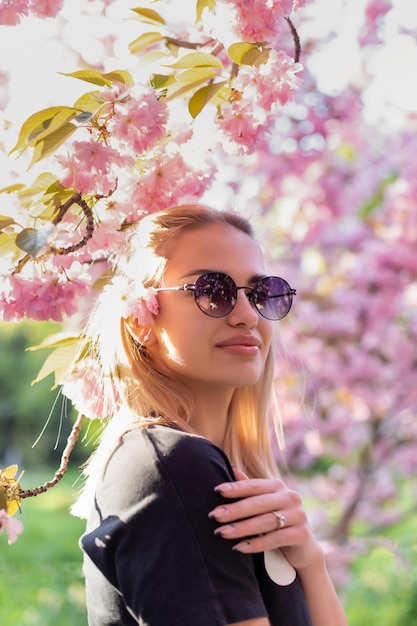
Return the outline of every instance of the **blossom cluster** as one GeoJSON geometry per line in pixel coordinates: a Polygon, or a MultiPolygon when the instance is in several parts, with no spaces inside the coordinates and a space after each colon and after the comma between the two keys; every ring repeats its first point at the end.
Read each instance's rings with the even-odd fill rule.
{"type": "Polygon", "coordinates": [[[20,23],[22,18],[31,15],[41,18],[47,18],[56,17],[63,5],[63,0],[0,0],[0,25],[5,25],[14,26],[20,23]]]}

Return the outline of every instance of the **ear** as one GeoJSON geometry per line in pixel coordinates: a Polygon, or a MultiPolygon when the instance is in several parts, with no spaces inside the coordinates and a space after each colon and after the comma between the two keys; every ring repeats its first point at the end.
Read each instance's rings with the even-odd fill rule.
{"type": "Polygon", "coordinates": [[[141,345],[148,347],[152,345],[156,342],[156,338],[154,333],[152,331],[152,324],[142,324],[135,318],[130,317],[125,320],[125,324],[127,329],[129,333],[133,338],[136,341],[141,345]]]}

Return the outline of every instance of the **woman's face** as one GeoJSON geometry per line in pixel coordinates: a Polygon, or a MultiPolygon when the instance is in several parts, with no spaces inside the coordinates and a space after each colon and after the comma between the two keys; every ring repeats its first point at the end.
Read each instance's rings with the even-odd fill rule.
{"type": "MultiPolygon", "coordinates": [[[[244,290],[239,290],[235,307],[227,316],[220,318],[209,317],[197,308],[192,291],[158,292],[159,312],[152,327],[152,343],[148,348],[153,356],[180,379],[195,393],[227,387],[228,389],[255,384],[262,373],[271,342],[273,323],[261,316],[247,298],[244,290]]],[[[169,287],[192,283],[202,274],[209,272],[222,272],[232,277],[237,286],[245,285],[252,286],[260,276],[265,276],[264,260],[257,243],[244,233],[226,224],[213,224],[184,234],[169,245],[167,252],[167,262],[164,286],[169,287]]]]}

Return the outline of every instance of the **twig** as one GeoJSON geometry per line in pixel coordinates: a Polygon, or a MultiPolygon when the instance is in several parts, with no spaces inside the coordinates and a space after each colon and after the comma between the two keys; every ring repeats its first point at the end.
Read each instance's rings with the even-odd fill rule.
{"type": "Polygon", "coordinates": [[[295,48],[294,56],[294,60],[296,63],[299,62],[301,53],[301,45],[299,36],[297,31],[289,17],[285,17],[285,18],[289,25],[293,39],[295,48]]]}
{"type": "Polygon", "coordinates": [[[33,497],[45,492],[54,486],[60,481],[67,470],[69,460],[71,453],[74,448],[80,434],[82,424],[85,418],[84,414],[79,414],[67,439],[67,443],[61,457],[61,463],[52,480],[46,482],[42,485],[32,489],[20,490],[18,495],[21,498],[33,497]]]}

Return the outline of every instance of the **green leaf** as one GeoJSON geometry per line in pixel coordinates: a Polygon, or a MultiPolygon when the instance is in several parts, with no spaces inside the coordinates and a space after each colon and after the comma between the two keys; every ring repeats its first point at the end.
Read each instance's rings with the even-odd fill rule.
{"type": "Polygon", "coordinates": [[[0,193],[8,193],[6,194],[18,192],[25,187],[23,183],[14,183],[16,184],[9,185],[0,189],[0,193]]]}
{"type": "Polygon", "coordinates": [[[210,68],[200,67],[187,70],[178,75],[175,84],[167,88],[167,95],[164,99],[168,102],[175,98],[180,96],[189,91],[193,90],[209,80],[210,80],[216,76],[215,72],[210,68]]]}
{"type": "Polygon", "coordinates": [[[130,43],[128,47],[131,54],[136,54],[151,47],[165,39],[160,33],[156,32],[146,32],[130,43]]]}
{"type": "Polygon", "coordinates": [[[95,70],[80,70],[70,73],[66,73],[60,72],[60,74],[65,76],[72,77],[100,86],[110,87],[112,82],[109,78],[105,78],[105,75],[95,70]]]}
{"type": "Polygon", "coordinates": [[[26,252],[35,258],[47,241],[48,237],[52,231],[52,227],[44,228],[40,230],[32,228],[24,228],[16,237],[15,244],[22,250],[26,252]]]}
{"type": "Polygon", "coordinates": [[[0,232],[0,256],[4,256],[13,253],[13,256],[16,257],[19,250],[16,245],[16,233],[8,233],[0,232]]]}
{"type": "Polygon", "coordinates": [[[20,155],[26,149],[44,136],[54,131],[61,126],[65,125],[68,121],[76,117],[81,111],[72,107],[60,107],[54,106],[37,112],[30,116],[23,124],[16,144],[9,154],[11,154],[16,151],[20,151],[20,155]]]}
{"type": "Polygon", "coordinates": [[[197,117],[197,116],[203,109],[210,100],[212,100],[227,83],[227,81],[222,81],[222,82],[210,84],[203,87],[195,92],[191,98],[189,102],[188,107],[189,111],[193,118],[197,117]]]}
{"type": "Polygon", "coordinates": [[[88,92],[84,94],[75,102],[74,107],[81,111],[76,118],[78,121],[79,116],[89,113],[93,115],[97,112],[104,102],[101,96],[99,91],[94,91],[92,92],[88,92]]]}
{"type": "Polygon", "coordinates": [[[132,76],[129,71],[123,70],[115,70],[104,74],[103,75],[104,78],[110,80],[112,83],[115,82],[131,86],[131,87],[135,84],[132,76]]]}
{"type": "Polygon", "coordinates": [[[165,25],[165,21],[163,17],[158,13],[151,9],[137,7],[139,8],[130,9],[134,12],[140,17],[141,21],[145,23],[165,25]]]}
{"type": "Polygon", "coordinates": [[[6,510],[8,505],[8,501],[6,498],[4,491],[1,488],[0,490],[0,510],[4,509],[5,510],[6,510]]]}
{"type": "Polygon", "coordinates": [[[364,205],[359,209],[358,214],[360,218],[365,219],[375,211],[378,207],[382,205],[385,199],[385,192],[386,188],[392,184],[397,180],[398,176],[398,172],[392,172],[390,175],[381,181],[377,190],[373,197],[364,205]]]}
{"type": "Polygon", "coordinates": [[[78,344],[80,340],[83,336],[79,334],[75,334],[70,332],[62,332],[47,336],[40,344],[26,348],[26,351],[36,351],[40,349],[55,348],[78,344]]]}
{"type": "Polygon", "coordinates": [[[116,70],[106,73],[102,73],[96,70],[80,70],[75,72],[67,73],[60,72],[61,75],[72,77],[100,86],[110,87],[114,81],[116,82],[133,86],[134,82],[132,76],[128,71],[122,70],[116,70]]]}
{"type": "Polygon", "coordinates": [[[38,374],[31,384],[33,385],[42,380],[53,373],[54,375],[54,384],[52,388],[53,389],[63,382],[77,354],[78,348],[78,343],[72,343],[74,344],[65,345],[54,350],[46,359],[38,374]]]}
{"type": "Polygon", "coordinates": [[[185,55],[173,64],[166,66],[168,67],[177,69],[178,68],[192,68],[207,67],[224,68],[223,63],[215,56],[211,54],[199,52],[193,52],[185,55]]]}
{"type": "Polygon", "coordinates": [[[243,65],[258,66],[267,62],[269,58],[269,49],[260,47],[256,44],[241,42],[230,45],[227,52],[231,60],[238,65],[243,65]]]}
{"type": "Polygon", "coordinates": [[[67,140],[76,129],[77,131],[77,126],[71,124],[67,124],[60,128],[54,133],[49,135],[43,140],[37,143],[34,148],[34,151],[31,162],[28,169],[30,169],[33,165],[52,153],[63,143],[67,140]]]}
{"type": "Polygon", "coordinates": [[[206,7],[207,8],[211,11],[215,8],[216,4],[216,0],[197,0],[196,9],[196,23],[200,21],[202,16],[203,11],[206,7]]]}
{"type": "Polygon", "coordinates": [[[165,88],[175,83],[177,78],[173,75],[152,74],[149,80],[149,83],[153,88],[157,90],[165,88]]]}
{"type": "Polygon", "coordinates": [[[31,197],[40,193],[45,193],[50,187],[52,185],[56,183],[58,179],[55,175],[49,172],[41,172],[31,184],[24,187],[21,191],[20,196],[29,196],[31,197]]]}
{"type": "Polygon", "coordinates": [[[2,230],[5,228],[6,228],[11,225],[15,224],[15,221],[11,218],[7,216],[4,216],[0,215],[0,230],[2,230]]]}

